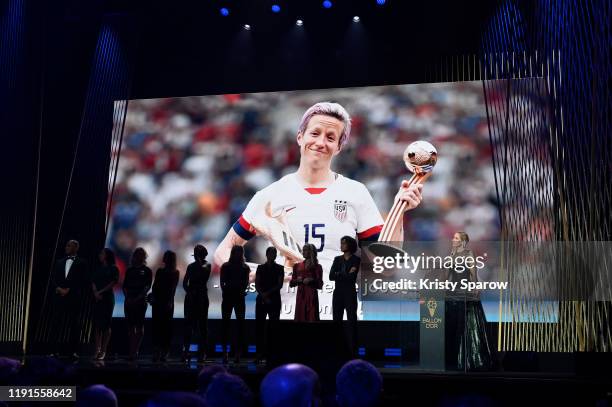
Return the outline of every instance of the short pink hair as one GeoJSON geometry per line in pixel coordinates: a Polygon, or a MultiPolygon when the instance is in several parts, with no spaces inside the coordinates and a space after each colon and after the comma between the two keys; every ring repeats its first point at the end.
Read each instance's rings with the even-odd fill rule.
{"type": "Polygon", "coordinates": [[[310,107],[304,114],[301,120],[298,132],[304,134],[311,118],[316,115],[326,115],[340,120],[343,124],[343,129],[339,141],[339,146],[342,148],[348,141],[350,137],[351,127],[351,117],[343,106],[337,103],[329,102],[320,102],[310,107]]]}

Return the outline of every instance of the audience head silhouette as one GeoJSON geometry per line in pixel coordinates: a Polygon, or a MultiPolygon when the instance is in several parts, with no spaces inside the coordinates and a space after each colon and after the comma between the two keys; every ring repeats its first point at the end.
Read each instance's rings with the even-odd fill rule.
{"type": "Polygon", "coordinates": [[[198,376],[198,392],[201,396],[205,396],[207,390],[215,375],[222,373],[227,373],[227,369],[222,365],[216,364],[214,365],[206,366],[202,368],[198,376]]]}
{"type": "Polygon", "coordinates": [[[320,389],[319,379],[317,373],[310,368],[300,364],[288,364],[276,368],[269,372],[263,380],[260,388],[261,402],[264,407],[307,407],[319,405],[320,389]]]}
{"type": "Polygon", "coordinates": [[[382,389],[382,377],[376,368],[371,364],[362,360],[353,360],[348,362],[341,368],[336,377],[336,399],[340,407],[346,407],[350,406],[361,407],[376,406],[382,389]]]}
{"type": "Polygon", "coordinates": [[[79,392],[76,403],[77,407],[81,406],[86,407],[118,407],[118,401],[114,392],[106,386],[100,384],[98,385],[93,385],[86,388],[79,392]]]}
{"type": "Polygon", "coordinates": [[[248,407],[253,405],[253,397],[249,388],[240,377],[226,373],[219,373],[214,375],[207,389],[205,399],[207,407],[248,407]]]}

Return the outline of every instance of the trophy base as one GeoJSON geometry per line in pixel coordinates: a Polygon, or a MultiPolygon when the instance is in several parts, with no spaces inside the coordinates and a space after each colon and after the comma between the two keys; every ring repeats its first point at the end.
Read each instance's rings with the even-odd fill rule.
{"type": "Polygon", "coordinates": [[[367,245],[367,250],[375,257],[391,257],[395,258],[398,253],[402,257],[407,253],[402,249],[396,246],[389,243],[381,242],[375,242],[367,245]]]}
{"type": "MultiPolygon", "coordinates": [[[[400,248],[389,243],[383,242],[374,242],[363,247],[362,252],[363,254],[371,263],[375,257],[388,258],[386,257],[395,258],[398,254],[401,258],[407,253],[400,248]]],[[[398,274],[399,270],[393,269],[386,269],[380,274],[384,277],[388,279],[393,278],[401,274],[398,274]]]]}

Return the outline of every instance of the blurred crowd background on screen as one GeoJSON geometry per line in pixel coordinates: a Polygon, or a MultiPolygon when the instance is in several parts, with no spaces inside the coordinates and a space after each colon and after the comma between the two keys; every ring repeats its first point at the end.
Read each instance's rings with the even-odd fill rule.
{"type": "MultiPolygon", "coordinates": [[[[411,177],[402,160],[403,149],[414,140],[429,140],[438,150],[438,162],[424,189],[422,205],[407,216],[405,223],[406,239],[420,241],[443,240],[450,242],[454,231],[466,231],[472,241],[499,240],[499,227],[491,147],[482,82],[446,83],[338,89],[137,100],[129,101],[121,148],[112,154],[120,154],[107,245],[117,253],[119,266],[123,274],[133,250],[140,245],[149,253],[148,264],[155,271],[165,250],[176,250],[182,278],[195,244],[202,243],[208,248],[210,261],[217,245],[240,215],[255,192],[296,169],[299,163],[299,148],[296,141],[297,128],[304,111],[317,101],[334,101],[343,105],[352,117],[353,128],[349,142],[333,162],[333,170],[366,184],[384,219],[402,180],[411,177]]],[[[267,241],[255,238],[246,245],[247,261],[264,262],[267,241]]],[[[177,289],[177,302],[182,302],[183,290],[177,289]]],[[[178,307],[175,315],[182,316],[182,307],[178,307]]],[[[123,312],[116,307],[116,316],[123,312]]]]}

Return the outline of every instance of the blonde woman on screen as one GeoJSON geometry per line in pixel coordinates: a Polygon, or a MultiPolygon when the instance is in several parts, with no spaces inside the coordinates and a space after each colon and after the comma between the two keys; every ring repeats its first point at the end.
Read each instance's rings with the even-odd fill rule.
{"type": "MultiPolygon", "coordinates": [[[[292,266],[304,260],[300,251],[303,244],[312,244],[317,251],[319,261],[323,268],[324,283],[329,284],[322,297],[322,319],[331,319],[331,292],[334,286],[328,283],[327,278],[333,259],[341,253],[340,244],[342,236],[351,236],[361,241],[367,240],[376,241],[384,221],[369,192],[363,184],[332,171],[332,161],[349,141],[351,128],[351,117],[339,103],[321,102],[312,106],[304,113],[297,132],[296,141],[300,149],[300,162],[298,170],[271,184],[255,194],[240,217],[234,224],[218,247],[214,257],[216,268],[228,260],[232,245],[243,245],[256,235],[264,236],[276,247],[284,258],[286,269],[291,270],[292,266]]],[[[406,211],[417,207],[421,200],[422,185],[408,185],[403,180],[395,199],[407,202],[406,211]]]]}

